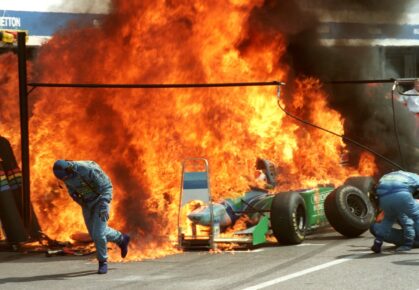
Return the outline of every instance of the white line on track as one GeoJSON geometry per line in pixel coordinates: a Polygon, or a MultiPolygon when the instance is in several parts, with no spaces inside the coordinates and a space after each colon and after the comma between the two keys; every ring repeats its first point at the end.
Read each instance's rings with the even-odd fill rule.
{"type": "Polygon", "coordinates": [[[355,259],[361,257],[365,255],[370,254],[370,252],[362,252],[361,254],[351,255],[345,258],[343,258],[332,261],[312,267],[301,271],[290,274],[271,280],[243,289],[241,290],[256,290],[261,289],[295,278],[311,273],[317,271],[330,267],[355,259]]]}
{"type": "Polygon", "coordinates": [[[230,253],[234,254],[239,253],[249,253],[262,252],[266,249],[260,248],[262,249],[246,250],[232,250],[222,251],[225,253],[230,253]]]}

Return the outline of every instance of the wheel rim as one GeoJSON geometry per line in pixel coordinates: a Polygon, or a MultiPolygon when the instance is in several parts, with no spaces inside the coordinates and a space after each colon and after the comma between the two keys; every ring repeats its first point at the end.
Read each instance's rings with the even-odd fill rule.
{"type": "Polygon", "coordinates": [[[301,206],[300,205],[297,209],[296,215],[297,223],[297,229],[300,233],[304,233],[305,229],[305,209],[301,206]]]}
{"type": "Polygon", "coordinates": [[[365,202],[364,202],[362,198],[356,195],[355,195],[352,194],[347,197],[347,202],[350,212],[354,215],[361,218],[366,216],[368,212],[367,206],[365,202]]]}

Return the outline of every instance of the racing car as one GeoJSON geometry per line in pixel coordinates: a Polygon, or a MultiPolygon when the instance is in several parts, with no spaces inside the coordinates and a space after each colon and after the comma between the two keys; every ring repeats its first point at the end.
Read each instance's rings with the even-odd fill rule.
{"type": "Polygon", "coordinates": [[[255,246],[266,242],[272,234],[279,244],[299,244],[304,241],[306,234],[313,233],[316,229],[330,225],[338,232],[348,238],[356,237],[368,230],[375,217],[376,212],[371,194],[374,183],[373,178],[365,176],[357,176],[348,178],[343,184],[337,187],[330,184],[310,188],[271,193],[266,188],[274,188],[276,183],[276,172],[274,164],[265,159],[257,159],[256,168],[266,176],[267,187],[260,187],[252,186],[243,196],[236,198],[226,198],[218,203],[212,201],[210,191],[208,169],[208,161],[202,158],[192,158],[184,161],[182,165],[182,178],[178,225],[178,245],[183,249],[199,247],[217,248],[218,243],[228,243],[243,244],[255,246]],[[232,227],[242,216],[246,217],[246,228],[235,232],[228,237],[221,233],[232,227]],[[202,203],[187,213],[188,224],[183,222],[181,212],[188,203],[198,200],[202,203]],[[205,164],[205,171],[189,171],[185,170],[187,162],[201,162],[205,164]],[[197,231],[196,227],[205,227],[207,231],[197,231]]]}

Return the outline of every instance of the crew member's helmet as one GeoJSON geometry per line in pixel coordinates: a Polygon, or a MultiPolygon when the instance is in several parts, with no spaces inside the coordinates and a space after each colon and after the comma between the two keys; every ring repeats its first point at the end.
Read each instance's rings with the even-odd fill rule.
{"type": "Polygon", "coordinates": [[[73,174],[72,166],[69,161],[63,160],[56,160],[53,166],[53,172],[55,176],[59,179],[64,180],[73,174]]]}

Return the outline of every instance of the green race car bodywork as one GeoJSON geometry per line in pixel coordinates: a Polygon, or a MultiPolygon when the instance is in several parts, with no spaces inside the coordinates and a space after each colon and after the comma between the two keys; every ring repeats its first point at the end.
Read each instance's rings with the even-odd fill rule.
{"type": "MultiPolygon", "coordinates": [[[[212,202],[210,197],[208,173],[183,172],[180,210],[188,201],[199,199],[203,201],[205,205],[189,213],[187,217],[192,223],[193,227],[197,225],[209,227],[209,234],[207,239],[195,235],[189,236],[184,233],[184,229],[179,225],[179,245],[183,248],[190,248],[196,243],[202,245],[203,240],[213,249],[217,243],[242,243],[256,245],[265,243],[272,233],[280,244],[298,244],[303,242],[306,234],[314,232],[317,228],[330,225],[337,231],[347,237],[356,237],[366,231],[374,218],[375,212],[369,199],[368,192],[372,186],[372,180],[368,177],[356,177],[350,178],[341,186],[326,185],[313,188],[274,193],[269,193],[265,188],[252,188],[241,197],[233,198],[226,198],[218,203],[212,202]],[[233,237],[227,237],[220,234],[233,225],[243,215],[247,216],[246,223],[248,228],[234,232],[233,237]]],[[[271,172],[267,172],[269,183],[275,183],[275,176],[272,172],[272,165],[266,160],[263,164],[265,169],[270,168],[271,172]]]]}

